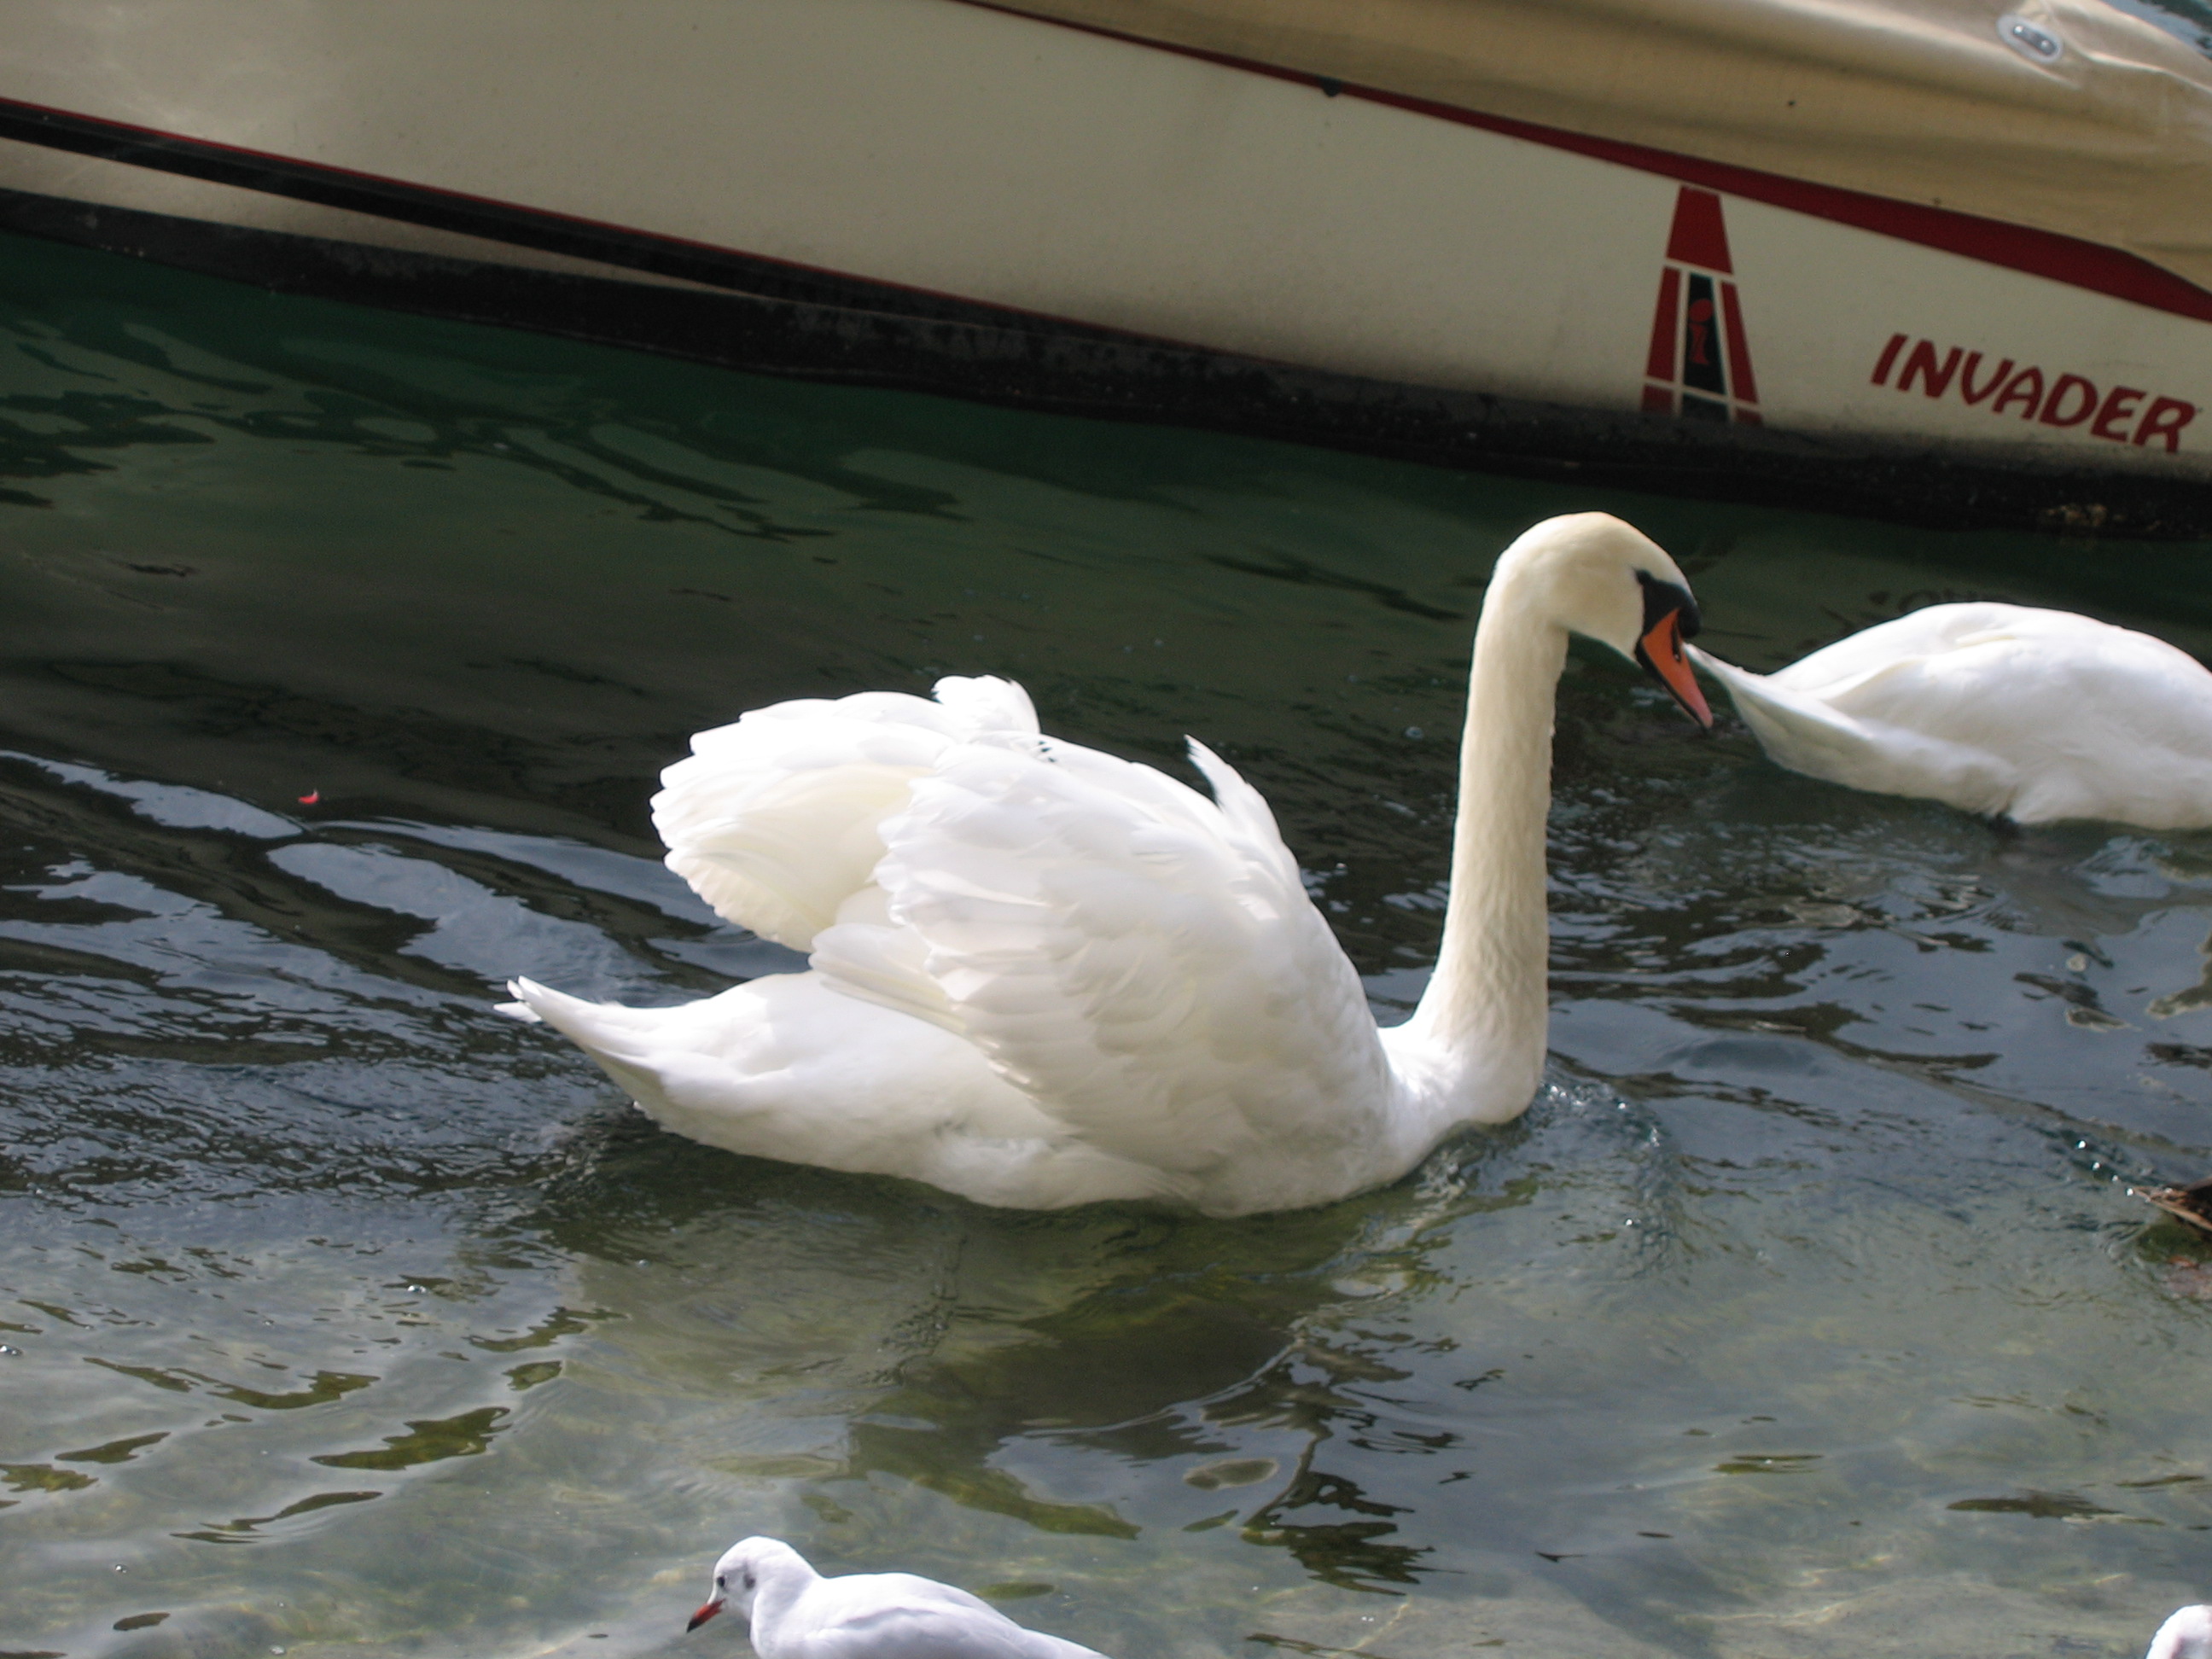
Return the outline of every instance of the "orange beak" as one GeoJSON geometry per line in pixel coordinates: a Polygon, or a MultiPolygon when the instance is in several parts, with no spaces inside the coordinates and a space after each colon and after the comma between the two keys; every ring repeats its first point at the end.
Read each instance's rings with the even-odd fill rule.
{"type": "Polygon", "coordinates": [[[690,1618],[686,1627],[687,1632],[694,1631],[721,1612],[724,1606],[724,1600],[719,1596],[702,1606],[690,1618]]]}
{"type": "Polygon", "coordinates": [[[1711,728],[1714,719],[1682,647],[1680,611],[1669,611],[1646,634],[1639,642],[1638,658],[1657,678],[1701,727],[1711,728]]]}

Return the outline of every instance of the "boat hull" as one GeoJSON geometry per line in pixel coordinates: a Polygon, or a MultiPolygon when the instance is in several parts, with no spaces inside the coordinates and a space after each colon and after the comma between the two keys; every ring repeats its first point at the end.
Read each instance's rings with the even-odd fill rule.
{"type": "Polygon", "coordinates": [[[635,344],[778,372],[839,374],[1048,405],[1229,425],[1492,465],[1605,461],[1707,484],[1735,455],[1750,479],[1904,471],[1920,455],[2015,483],[2003,513],[2137,529],[2200,529],[2212,434],[2212,295],[2109,249],[1545,130],[952,0],[668,0],[647,29],[619,9],[555,4],[516,35],[505,9],[400,0],[377,8],[189,0],[107,9],[40,0],[15,6],[0,68],[0,227],[137,251],[223,274],[635,344]]]}

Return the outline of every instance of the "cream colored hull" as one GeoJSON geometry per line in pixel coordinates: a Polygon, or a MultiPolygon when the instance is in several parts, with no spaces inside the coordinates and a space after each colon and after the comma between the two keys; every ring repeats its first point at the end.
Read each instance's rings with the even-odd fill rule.
{"type": "MultiPolygon", "coordinates": [[[[2211,463],[2212,321],[1693,182],[1661,161],[1638,166],[1291,77],[951,0],[665,0],[643,9],[556,0],[523,10],[447,1],[3,0],[0,100],[346,173],[992,308],[1398,385],[1479,392],[1606,412],[1685,408],[1787,431],[1930,443],[1964,456],[2203,477],[2211,463]],[[1673,312],[1654,328],[1681,214],[1704,223],[1685,195],[1716,197],[1725,248],[1674,258],[1673,312]],[[1704,279],[1715,307],[1701,326],[1690,311],[1704,279]]],[[[0,141],[0,186],[49,198],[489,262],[709,289],[713,283],[436,228],[21,140],[0,141]]]]}

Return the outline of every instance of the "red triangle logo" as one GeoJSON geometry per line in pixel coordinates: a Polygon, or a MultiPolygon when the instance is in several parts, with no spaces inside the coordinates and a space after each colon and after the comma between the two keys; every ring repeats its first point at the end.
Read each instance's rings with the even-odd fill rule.
{"type": "Polygon", "coordinates": [[[1647,363],[1643,408],[1647,411],[1723,422],[1759,424],[1756,385],[1727,239],[1721,198],[1715,192],[1684,186],[1680,189],[1662,269],[1647,363]]]}

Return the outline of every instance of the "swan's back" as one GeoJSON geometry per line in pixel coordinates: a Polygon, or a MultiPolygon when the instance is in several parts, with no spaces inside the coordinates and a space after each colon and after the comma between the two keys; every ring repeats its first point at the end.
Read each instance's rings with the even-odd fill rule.
{"type": "Polygon", "coordinates": [[[2070,613],[1988,602],[1933,606],[1856,634],[1765,678],[1716,666],[1760,739],[1784,765],[1857,787],[1928,798],[2028,823],[2097,817],[2160,828],[2212,823],[2212,675],[2185,653],[2153,637],[2070,613]]]}

